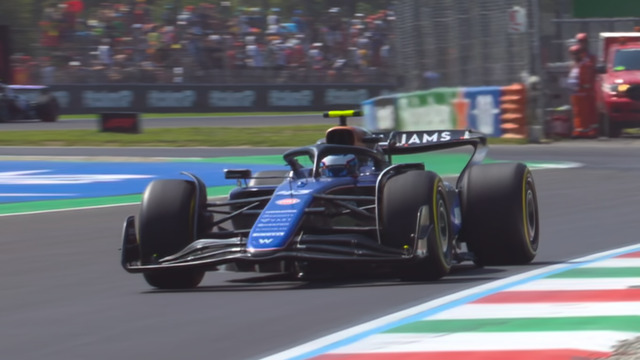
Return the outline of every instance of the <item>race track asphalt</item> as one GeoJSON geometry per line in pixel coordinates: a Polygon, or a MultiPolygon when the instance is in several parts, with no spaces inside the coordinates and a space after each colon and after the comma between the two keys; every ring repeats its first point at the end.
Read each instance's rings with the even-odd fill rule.
{"type": "MultiPolygon", "coordinates": [[[[0,217],[0,351],[3,358],[15,360],[56,359],[257,359],[333,332],[455,292],[532,269],[602,251],[638,243],[640,224],[637,220],[639,208],[640,146],[632,139],[612,141],[575,141],[549,145],[495,146],[489,151],[493,159],[542,161],[549,160],[582,162],[584,167],[534,171],[540,204],[541,242],[538,258],[529,266],[477,268],[463,265],[449,276],[434,283],[405,283],[383,278],[359,278],[315,284],[289,281],[278,275],[218,272],[208,273],[200,288],[190,291],[152,291],[140,276],[126,273],[119,265],[119,248],[123,219],[137,212],[137,205],[0,217]]],[[[68,149],[55,150],[61,155],[89,154],[117,156],[111,151],[129,151],[122,156],[200,156],[207,157],[266,153],[261,149],[123,149],[68,149]]],[[[0,148],[0,155],[52,155],[52,149],[0,148]]],[[[282,149],[270,149],[277,154],[282,149]]]]}

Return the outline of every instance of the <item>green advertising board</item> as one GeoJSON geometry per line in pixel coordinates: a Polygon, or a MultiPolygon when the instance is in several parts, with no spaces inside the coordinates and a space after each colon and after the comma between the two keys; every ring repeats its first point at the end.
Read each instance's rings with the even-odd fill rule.
{"type": "Polygon", "coordinates": [[[600,18],[623,17],[640,17],[640,0],[617,0],[613,1],[595,0],[573,0],[572,2],[574,18],[600,18]]]}
{"type": "Polygon", "coordinates": [[[451,105],[452,101],[457,98],[460,88],[437,88],[431,90],[408,93],[398,95],[396,104],[397,108],[397,130],[407,131],[416,130],[426,130],[449,129],[455,128],[457,123],[456,114],[451,105]]]}

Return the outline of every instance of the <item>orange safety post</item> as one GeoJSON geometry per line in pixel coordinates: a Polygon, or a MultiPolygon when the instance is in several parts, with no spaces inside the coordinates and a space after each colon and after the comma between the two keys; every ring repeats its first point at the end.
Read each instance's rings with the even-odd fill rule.
{"type": "Polygon", "coordinates": [[[500,117],[501,121],[501,127],[503,134],[501,137],[506,138],[528,138],[528,130],[526,112],[527,111],[526,107],[527,103],[526,96],[526,89],[524,85],[519,83],[510,85],[501,88],[502,94],[500,98],[500,107],[501,113],[500,117]]]}

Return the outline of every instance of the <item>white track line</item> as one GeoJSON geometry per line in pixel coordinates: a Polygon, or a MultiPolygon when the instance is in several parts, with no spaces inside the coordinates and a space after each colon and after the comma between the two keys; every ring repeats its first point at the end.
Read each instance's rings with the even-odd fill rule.
{"type": "Polygon", "coordinates": [[[581,302],[579,303],[547,303],[525,304],[467,304],[444,311],[425,318],[422,320],[454,320],[516,318],[530,318],[533,313],[538,318],[601,316],[640,316],[640,303],[636,302],[608,302],[604,303],[590,302],[581,302]]]}
{"type": "Polygon", "coordinates": [[[336,354],[424,352],[435,351],[498,351],[575,349],[598,352],[612,352],[612,345],[620,341],[638,336],[640,333],[612,331],[573,331],[569,332],[555,331],[541,331],[539,332],[494,332],[454,333],[450,334],[440,333],[401,333],[372,335],[356,343],[328,352],[336,354]]]}

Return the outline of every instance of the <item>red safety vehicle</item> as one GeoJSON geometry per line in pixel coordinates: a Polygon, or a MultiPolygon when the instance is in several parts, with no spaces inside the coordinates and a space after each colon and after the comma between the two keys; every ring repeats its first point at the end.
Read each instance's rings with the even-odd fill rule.
{"type": "Polygon", "coordinates": [[[595,87],[597,106],[600,118],[601,133],[606,136],[619,137],[624,129],[640,127],[640,103],[629,98],[625,92],[633,85],[640,85],[640,32],[605,32],[599,34],[599,63],[597,67],[597,75],[595,87]]]}

